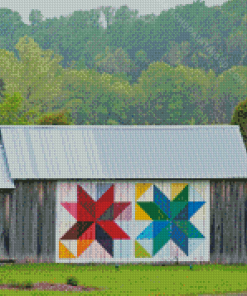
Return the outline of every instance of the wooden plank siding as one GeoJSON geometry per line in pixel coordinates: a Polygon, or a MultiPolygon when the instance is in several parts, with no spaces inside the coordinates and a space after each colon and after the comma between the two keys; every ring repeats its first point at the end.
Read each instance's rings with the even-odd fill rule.
{"type": "Polygon", "coordinates": [[[4,214],[5,208],[4,206],[5,202],[5,198],[7,197],[3,196],[5,197],[0,200],[0,258],[3,259],[4,259],[4,248],[5,250],[4,243],[4,224],[5,220],[4,222],[5,212],[4,214]]]}
{"type": "Polygon", "coordinates": [[[38,187],[38,182],[32,182],[31,184],[30,182],[29,192],[31,207],[31,213],[29,217],[30,227],[30,234],[29,238],[30,246],[30,256],[29,260],[30,262],[34,262],[37,260],[35,260],[37,256],[38,250],[38,242],[37,238],[38,234],[38,194],[39,196],[38,187]]]}
{"type": "Polygon", "coordinates": [[[18,190],[18,185],[17,183],[16,187],[10,195],[10,219],[9,217],[10,222],[9,227],[9,258],[13,259],[16,258],[16,254],[15,252],[16,248],[15,243],[17,238],[16,237],[16,198],[18,190]]]}
{"type": "Polygon", "coordinates": [[[0,199],[0,260],[4,260],[9,259],[9,243],[8,239],[9,231],[9,204],[8,206],[9,198],[9,194],[6,192],[1,191],[0,194],[1,198],[0,199]]]}
{"type": "Polygon", "coordinates": [[[55,262],[55,195],[56,181],[16,181],[16,188],[10,195],[10,232],[9,239],[10,245],[9,258],[14,260],[18,263],[33,262],[55,262]]]}
{"type": "Polygon", "coordinates": [[[210,218],[211,234],[210,263],[228,264],[247,263],[246,246],[246,216],[247,186],[246,182],[240,181],[226,181],[211,181],[211,195],[210,218]]]}
{"type": "MultiPolygon", "coordinates": [[[[7,259],[14,259],[17,263],[30,262],[55,262],[55,243],[56,193],[56,181],[15,181],[16,189],[12,191],[0,191],[0,260],[7,259]]],[[[246,245],[247,212],[246,208],[247,202],[247,182],[231,180],[210,180],[210,263],[227,264],[247,263],[246,245]]],[[[179,264],[205,264],[205,262],[179,262],[179,264]]],[[[156,264],[175,264],[170,262],[156,262],[156,264]]]]}

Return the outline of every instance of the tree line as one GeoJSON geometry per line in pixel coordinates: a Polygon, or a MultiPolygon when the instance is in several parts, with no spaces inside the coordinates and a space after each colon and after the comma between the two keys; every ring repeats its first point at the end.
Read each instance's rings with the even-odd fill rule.
{"type": "Polygon", "coordinates": [[[31,120],[37,120],[42,114],[56,112],[63,110],[68,111],[73,119],[74,124],[200,124],[226,124],[230,123],[234,110],[238,104],[246,99],[246,85],[237,80],[234,73],[246,81],[247,72],[245,66],[239,66],[224,72],[218,76],[211,70],[207,72],[201,69],[196,69],[181,65],[173,67],[163,62],[157,62],[150,64],[147,70],[143,70],[137,83],[132,84],[123,78],[107,73],[100,73],[93,69],[84,69],[80,70],[69,68],[64,69],[59,63],[63,58],[50,50],[42,50],[33,39],[23,36],[15,46],[21,59],[16,58],[12,52],[0,49],[0,71],[5,91],[10,95],[17,93],[22,97],[21,108],[21,114],[28,113],[31,120]]]}
{"type": "Polygon", "coordinates": [[[37,10],[32,10],[29,17],[31,26],[24,24],[19,14],[8,9],[0,9],[0,73],[2,90],[0,99],[1,107],[0,116],[2,124],[100,124],[222,124],[237,124],[247,96],[246,83],[247,44],[246,37],[247,5],[243,5],[242,0],[231,0],[218,7],[206,7],[204,2],[199,1],[162,12],[159,16],[152,15],[139,16],[137,11],[132,11],[126,5],[119,8],[105,7],[88,11],[75,11],[71,16],[43,20],[41,12],[37,10]],[[106,27],[101,26],[100,18],[104,14],[106,27]]]}

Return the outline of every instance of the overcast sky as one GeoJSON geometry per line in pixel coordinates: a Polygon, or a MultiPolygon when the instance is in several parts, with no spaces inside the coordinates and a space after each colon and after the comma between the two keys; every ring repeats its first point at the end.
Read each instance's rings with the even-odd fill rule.
{"type": "MultiPolygon", "coordinates": [[[[21,16],[24,23],[29,24],[29,14],[32,9],[36,9],[40,10],[44,18],[50,18],[63,16],[67,16],[73,13],[74,11],[95,9],[102,6],[111,6],[117,8],[121,6],[126,5],[131,9],[137,9],[140,15],[155,13],[153,14],[159,15],[163,10],[167,10],[170,8],[175,8],[175,6],[189,4],[193,3],[193,0],[173,0],[173,1],[155,0],[97,0],[85,1],[81,0],[14,0],[0,0],[0,8],[8,8],[14,11],[18,11],[21,16]]],[[[205,0],[205,4],[208,6],[222,5],[227,0],[205,0]]]]}

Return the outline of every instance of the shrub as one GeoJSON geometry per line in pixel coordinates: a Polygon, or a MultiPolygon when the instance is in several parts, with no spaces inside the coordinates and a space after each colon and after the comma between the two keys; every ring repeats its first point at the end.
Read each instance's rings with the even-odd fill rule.
{"type": "Polygon", "coordinates": [[[22,283],[18,282],[14,280],[12,281],[11,281],[10,285],[11,287],[20,288],[31,288],[33,287],[33,283],[30,281],[25,281],[22,283]]]}
{"type": "Polygon", "coordinates": [[[26,281],[22,283],[22,286],[28,288],[32,288],[33,287],[33,283],[30,281],[26,281]]]}
{"type": "Polygon", "coordinates": [[[67,283],[68,285],[77,286],[78,284],[78,280],[74,277],[68,277],[67,279],[67,283]]]}
{"type": "Polygon", "coordinates": [[[71,125],[71,116],[69,112],[67,110],[63,109],[52,113],[48,113],[38,118],[39,119],[35,122],[39,125],[71,125]]]}

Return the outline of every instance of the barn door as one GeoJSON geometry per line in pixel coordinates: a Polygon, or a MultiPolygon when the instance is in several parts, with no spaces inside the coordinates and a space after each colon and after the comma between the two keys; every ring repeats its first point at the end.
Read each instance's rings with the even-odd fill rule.
{"type": "Polygon", "coordinates": [[[209,249],[210,229],[209,203],[210,189],[208,181],[192,182],[181,181],[145,182],[126,182],[111,183],[103,182],[59,182],[57,189],[56,252],[56,263],[123,262],[148,262],[171,261],[210,261],[209,249]]]}

